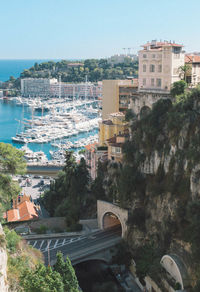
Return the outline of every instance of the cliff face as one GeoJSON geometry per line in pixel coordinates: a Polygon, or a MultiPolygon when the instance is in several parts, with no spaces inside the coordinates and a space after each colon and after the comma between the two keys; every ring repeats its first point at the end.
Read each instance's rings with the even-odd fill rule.
{"type": "Polygon", "coordinates": [[[1,224],[0,227],[0,291],[2,292],[6,292],[8,291],[7,278],[7,254],[6,250],[5,243],[4,233],[1,224]]]}
{"type": "MultiPolygon", "coordinates": [[[[119,166],[116,172],[117,177],[109,170],[107,181],[113,181],[105,187],[109,196],[113,189],[117,189],[117,195],[115,194],[122,207],[129,207],[130,211],[129,230],[127,236],[130,246],[134,249],[147,243],[152,242],[165,253],[175,252],[180,255],[188,268],[188,271],[193,272],[194,283],[199,276],[196,272],[200,266],[199,246],[200,240],[200,131],[200,91],[196,90],[184,97],[175,104],[168,100],[161,100],[156,103],[151,113],[140,119],[132,122],[132,129],[131,140],[124,145],[124,161],[119,173],[119,166]]],[[[113,165],[109,166],[113,169],[113,165]]]]}

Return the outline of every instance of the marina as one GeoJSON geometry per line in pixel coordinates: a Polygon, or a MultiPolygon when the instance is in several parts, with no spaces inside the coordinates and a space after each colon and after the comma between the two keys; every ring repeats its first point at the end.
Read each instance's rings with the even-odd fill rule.
{"type": "Polygon", "coordinates": [[[98,106],[98,100],[92,99],[69,100],[58,98],[44,99],[34,99],[17,97],[10,100],[0,99],[0,141],[2,142],[9,143],[25,152],[25,158],[27,161],[28,165],[48,165],[50,161],[57,165],[63,165],[64,161],[64,154],[66,150],[73,150],[76,160],[78,160],[83,156],[78,153],[85,145],[96,142],[98,139],[98,126],[100,120],[98,106]],[[6,132],[4,128],[4,122],[9,125],[6,132]]]}

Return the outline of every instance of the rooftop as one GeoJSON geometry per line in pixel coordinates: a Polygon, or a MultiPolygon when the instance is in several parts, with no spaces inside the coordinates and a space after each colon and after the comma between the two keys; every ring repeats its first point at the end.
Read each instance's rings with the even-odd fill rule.
{"type": "Polygon", "coordinates": [[[198,55],[185,55],[185,63],[200,63],[200,56],[198,55]]]}
{"type": "Polygon", "coordinates": [[[152,42],[148,42],[145,44],[141,46],[144,47],[145,50],[148,46],[150,50],[151,49],[158,49],[158,50],[162,48],[163,47],[181,47],[179,48],[183,47],[183,45],[175,43],[176,42],[166,41],[161,42],[163,41],[158,42],[155,40],[150,41],[152,42]]]}

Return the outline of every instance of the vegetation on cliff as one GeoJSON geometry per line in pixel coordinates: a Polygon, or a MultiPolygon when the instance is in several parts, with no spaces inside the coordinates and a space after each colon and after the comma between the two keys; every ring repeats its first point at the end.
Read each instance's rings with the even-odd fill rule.
{"type": "Polygon", "coordinates": [[[91,194],[88,187],[89,183],[89,175],[87,167],[84,159],[82,158],[79,164],[76,163],[72,152],[66,152],[65,166],[64,166],[63,170],[59,175],[57,179],[50,185],[50,190],[45,193],[43,199],[43,203],[49,212],[51,216],[65,216],[67,225],[69,230],[76,230],[79,226],[77,225],[80,218],[86,213],[88,207],[93,199],[91,198],[91,194]]]}
{"type": "Polygon", "coordinates": [[[15,198],[20,192],[20,188],[18,182],[13,181],[11,175],[16,174],[21,174],[25,172],[26,168],[26,163],[24,159],[23,158],[24,153],[21,151],[10,145],[11,144],[0,143],[0,217],[2,217],[4,211],[10,208],[10,205],[11,199],[15,198]]]}
{"type": "Polygon", "coordinates": [[[175,96],[174,100],[164,99],[157,101],[150,112],[139,119],[132,118],[131,128],[132,132],[130,141],[126,142],[123,148],[124,158],[122,165],[110,163],[101,179],[105,195],[108,199],[117,202],[123,207],[129,208],[130,214],[128,223],[129,229],[127,238],[138,267],[138,274],[143,277],[152,270],[158,270],[160,256],[173,251],[173,242],[182,242],[191,247],[186,253],[188,254],[184,259],[192,274],[189,281],[193,287],[200,276],[200,195],[199,188],[200,166],[200,89],[196,88],[191,91],[184,92],[175,96]],[[141,252],[141,247],[150,253],[141,252]],[[156,262],[150,260],[152,255],[156,262]]]}

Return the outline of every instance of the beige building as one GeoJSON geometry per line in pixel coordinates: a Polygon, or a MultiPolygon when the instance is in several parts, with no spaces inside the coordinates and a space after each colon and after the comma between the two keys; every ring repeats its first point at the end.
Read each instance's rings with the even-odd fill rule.
{"type": "Polygon", "coordinates": [[[103,80],[102,97],[103,95],[102,102],[102,119],[108,119],[109,114],[117,112],[122,111],[122,112],[129,108],[130,101],[132,96],[137,93],[138,86],[137,79],[133,79],[131,80],[103,80]]]}
{"type": "Polygon", "coordinates": [[[128,130],[127,133],[116,135],[108,140],[107,142],[108,144],[108,159],[112,161],[118,162],[122,162],[123,158],[123,154],[122,149],[124,143],[128,140],[129,137],[128,130]]]}
{"type": "Polygon", "coordinates": [[[117,112],[109,115],[109,119],[103,121],[99,123],[99,146],[106,146],[108,145],[107,140],[108,140],[116,135],[124,133],[128,128],[128,122],[125,121],[125,115],[121,112],[117,112]]]}
{"type": "Polygon", "coordinates": [[[139,91],[152,91],[169,92],[172,84],[175,82],[180,80],[180,66],[184,66],[184,54],[182,50],[183,46],[182,45],[166,41],[162,42],[153,41],[141,46],[144,48],[139,51],[139,91]]]}
{"type": "Polygon", "coordinates": [[[190,86],[195,87],[199,84],[200,84],[200,56],[192,54],[193,55],[186,55],[185,58],[185,64],[188,65],[188,69],[186,73],[186,81],[190,86]]]}

